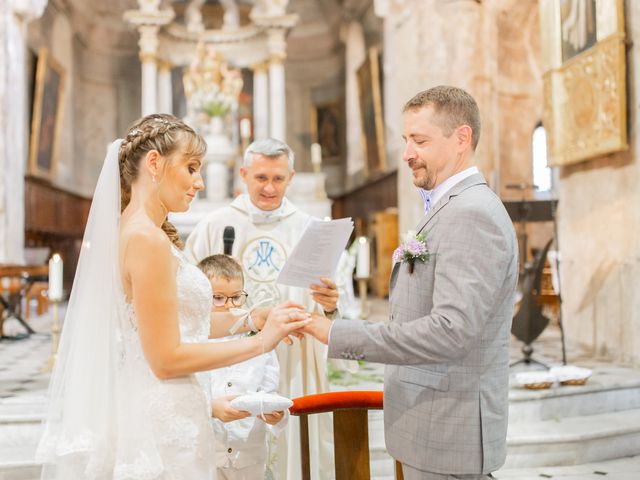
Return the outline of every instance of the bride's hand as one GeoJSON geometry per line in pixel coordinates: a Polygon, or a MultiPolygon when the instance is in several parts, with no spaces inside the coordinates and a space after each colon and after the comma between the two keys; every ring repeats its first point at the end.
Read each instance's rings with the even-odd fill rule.
{"type": "Polygon", "coordinates": [[[273,307],[256,307],[251,310],[251,318],[254,324],[258,330],[263,330],[264,326],[269,315],[273,309],[273,307]]]}
{"type": "MultiPolygon", "coordinates": [[[[273,307],[257,307],[252,310],[251,315],[254,324],[258,330],[262,330],[270,313],[273,307]]],[[[287,336],[282,340],[285,344],[289,345],[293,345],[293,340],[291,336],[287,336]]],[[[304,333],[294,332],[291,335],[296,337],[300,339],[304,338],[304,333]]]]}
{"type": "Polygon", "coordinates": [[[264,350],[269,351],[276,347],[279,342],[295,332],[303,328],[311,322],[311,317],[309,313],[305,312],[303,306],[292,302],[287,302],[273,308],[269,314],[266,322],[261,332],[264,350]]]}

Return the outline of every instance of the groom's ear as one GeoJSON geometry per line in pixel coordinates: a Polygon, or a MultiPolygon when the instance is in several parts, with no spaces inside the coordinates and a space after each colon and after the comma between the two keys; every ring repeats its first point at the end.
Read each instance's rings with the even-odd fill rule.
{"type": "Polygon", "coordinates": [[[459,151],[460,150],[466,150],[471,147],[472,141],[472,130],[470,126],[466,125],[462,125],[457,128],[455,133],[459,151]]]}

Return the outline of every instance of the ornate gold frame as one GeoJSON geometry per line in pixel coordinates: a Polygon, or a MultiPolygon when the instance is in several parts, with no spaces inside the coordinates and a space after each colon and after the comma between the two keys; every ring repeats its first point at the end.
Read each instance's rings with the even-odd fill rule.
{"type": "Polygon", "coordinates": [[[368,176],[374,173],[387,172],[387,166],[384,122],[381,78],[381,69],[379,58],[380,53],[377,47],[370,47],[364,62],[357,70],[357,80],[362,129],[361,142],[363,151],[366,157],[364,175],[368,176]]]}
{"type": "Polygon", "coordinates": [[[626,105],[626,68],[623,0],[595,0],[595,18],[597,38],[596,44],[563,62],[562,55],[560,0],[540,0],[544,96],[543,121],[547,135],[549,166],[559,166],[573,164],[598,156],[628,149],[626,105]]]}
{"type": "Polygon", "coordinates": [[[56,170],[58,148],[64,103],[64,93],[65,75],[64,70],[51,56],[47,48],[41,48],[38,54],[35,82],[33,110],[32,114],[29,155],[29,173],[33,175],[51,180],[56,170]],[[54,93],[46,90],[51,72],[55,73],[58,77],[59,83],[54,93]],[[55,110],[51,119],[43,118],[43,109],[46,105],[53,106],[55,110]],[[48,149],[42,151],[43,135],[50,134],[48,149]],[[44,153],[49,157],[48,168],[42,165],[39,156],[44,153]],[[52,123],[50,131],[42,132],[43,121],[52,123]],[[52,98],[45,97],[48,93],[52,98]]]}

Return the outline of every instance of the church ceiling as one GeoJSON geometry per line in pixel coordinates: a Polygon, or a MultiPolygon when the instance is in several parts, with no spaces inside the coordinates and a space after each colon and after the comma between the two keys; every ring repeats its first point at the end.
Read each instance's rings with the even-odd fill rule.
{"type": "MultiPolygon", "coordinates": [[[[57,9],[68,14],[74,31],[81,43],[90,49],[104,52],[108,51],[121,54],[136,54],[138,50],[138,35],[135,29],[123,20],[124,11],[138,9],[138,1],[131,0],[51,0],[57,9]]],[[[354,18],[363,18],[372,5],[373,0],[289,0],[286,13],[296,13],[299,17],[299,21],[289,35],[289,54],[294,58],[299,55],[323,56],[340,48],[340,27],[342,23],[354,18]]],[[[264,0],[164,0],[162,6],[174,8],[176,15],[174,22],[185,24],[185,12],[190,5],[200,8],[205,29],[222,29],[225,8],[231,6],[237,8],[240,26],[250,24],[250,13],[257,3],[264,0]]]]}

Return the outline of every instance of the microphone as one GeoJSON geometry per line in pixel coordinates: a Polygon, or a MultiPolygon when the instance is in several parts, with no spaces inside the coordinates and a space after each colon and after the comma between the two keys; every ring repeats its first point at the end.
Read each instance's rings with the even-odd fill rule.
{"type": "Polygon", "coordinates": [[[224,254],[228,255],[232,255],[232,249],[235,238],[235,231],[233,226],[226,226],[224,229],[223,236],[224,254]]]}

